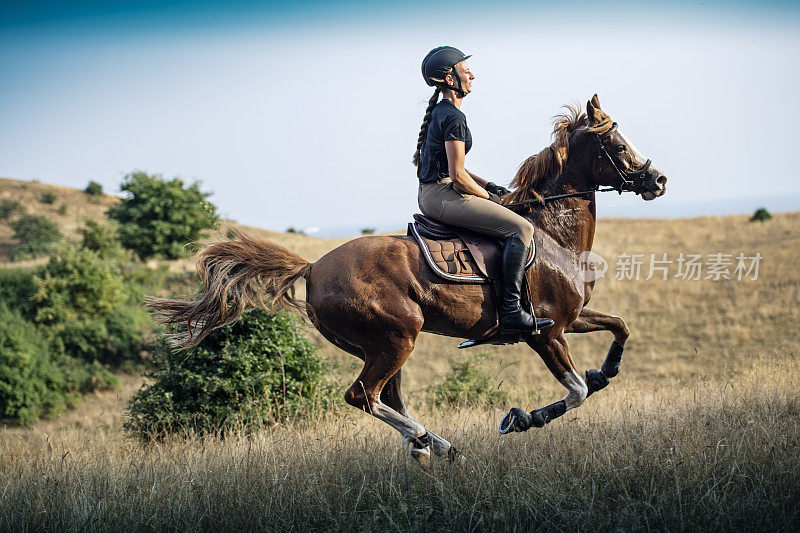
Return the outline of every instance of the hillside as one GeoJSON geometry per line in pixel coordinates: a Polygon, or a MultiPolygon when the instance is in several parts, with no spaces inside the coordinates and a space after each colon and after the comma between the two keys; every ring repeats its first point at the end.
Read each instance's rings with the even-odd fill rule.
{"type": "MultiPolygon", "coordinates": [[[[64,186],[46,184],[35,181],[24,181],[5,178],[0,178],[0,200],[16,201],[20,204],[23,213],[41,215],[55,222],[66,239],[73,241],[79,240],[79,229],[87,217],[101,221],[106,219],[105,212],[108,208],[118,202],[120,198],[107,194],[91,196],[81,190],[64,186]],[[42,197],[47,193],[52,193],[56,199],[53,203],[46,203],[42,197]]],[[[16,243],[12,238],[13,232],[5,220],[0,220],[0,262],[8,262],[12,248],[16,243]]]]}
{"type": "MultiPolygon", "coordinates": [[[[0,201],[4,199],[16,201],[22,206],[22,213],[41,215],[55,222],[67,241],[74,242],[80,240],[79,230],[87,218],[92,218],[102,223],[107,223],[106,210],[120,201],[120,196],[105,193],[97,196],[88,195],[83,190],[64,186],[47,184],[36,181],[25,181],[0,177],[0,201]],[[56,200],[49,204],[42,200],[43,196],[48,193],[55,194],[56,200]]],[[[323,239],[307,237],[303,235],[272,231],[239,224],[233,221],[223,220],[218,232],[206,232],[206,239],[210,239],[224,234],[226,228],[233,226],[260,238],[270,239],[294,250],[313,260],[319,257],[329,249],[348,239],[323,239]]],[[[12,265],[10,260],[11,252],[16,244],[8,221],[0,220],[0,266],[29,266],[43,262],[43,258],[17,262],[12,265]]],[[[172,262],[171,269],[191,268],[191,260],[172,262]]]]}
{"type": "MultiPolygon", "coordinates": [[[[688,219],[599,219],[594,250],[610,263],[606,277],[597,281],[590,307],[624,317],[632,330],[620,378],[650,381],[693,376],[730,375],[760,353],[778,357],[797,357],[796,325],[800,317],[800,274],[796,269],[800,239],[800,213],[777,214],[771,221],[751,224],[746,216],[705,217],[688,219]],[[703,269],[699,280],[677,278],[679,255],[699,254],[703,269]],[[752,272],[741,281],[736,279],[736,258],[740,253],[747,257],[761,256],[756,280],[752,272]],[[624,253],[642,262],[639,279],[615,279],[626,260],[624,253]],[[714,254],[722,254],[730,279],[706,279],[714,254]],[[652,254],[657,262],[667,258],[667,263],[656,264],[652,279],[647,280],[652,254]],[[668,270],[665,281],[659,266],[668,270]]],[[[105,220],[104,211],[120,199],[107,194],[94,198],[79,189],[0,178],[0,198],[14,198],[22,203],[26,212],[41,214],[56,221],[68,239],[76,240],[82,220],[87,217],[105,220]],[[59,199],[51,205],[40,201],[43,192],[54,192],[59,199]],[[57,212],[65,204],[65,214],[57,212]]],[[[497,357],[497,381],[518,390],[559,390],[536,355],[525,345],[482,348],[497,357]]],[[[449,369],[451,358],[464,355],[455,348],[459,340],[422,334],[404,372],[405,390],[423,392],[430,383],[449,369]]],[[[324,239],[295,234],[275,232],[224,221],[218,231],[207,234],[204,240],[223,237],[226,228],[232,225],[260,238],[272,240],[313,261],[348,239],[324,239]]],[[[580,368],[591,368],[600,364],[610,341],[610,334],[570,335],[573,357],[580,368]]],[[[336,364],[335,377],[345,388],[359,371],[361,362],[333,347],[314,330],[308,331],[325,357],[336,364]]],[[[13,246],[10,227],[0,220],[0,257],[13,246]]],[[[168,262],[171,270],[194,271],[191,259],[168,262]]],[[[1,266],[12,266],[6,261],[1,266]]]]}
{"type": "MultiPolygon", "coordinates": [[[[562,398],[564,391],[528,346],[491,347],[466,353],[456,350],[457,339],[422,334],[403,372],[404,396],[412,416],[462,449],[468,460],[462,468],[437,459],[431,472],[423,472],[400,444],[397,432],[374,418],[345,406],[250,433],[203,438],[175,438],[147,447],[121,431],[127,402],[145,377],[123,374],[119,389],[91,394],[83,404],[53,420],[44,420],[31,427],[0,428],[0,529],[139,530],[328,530],[397,529],[420,530],[628,530],[632,529],[794,531],[799,514],[800,402],[795,381],[800,369],[798,343],[800,213],[788,213],[759,224],[739,216],[671,220],[599,219],[594,249],[610,264],[606,277],[597,281],[590,307],[624,317],[631,330],[619,377],[576,410],[538,431],[500,436],[496,424],[511,405],[532,409],[562,398]],[[507,405],[436,408],[430,385],[440,383],[456,362],[481,354],[487,354],[493,385],[510,393],[507,405]],[[686,279],[678,272],[680,258],[699,254],[700,279],[686,279]],[[759,257],[757,273],[736,270],[738,255],[759,257]],[[640,261],[639,279],[629,267],[640,261]]],[[[26,211],[53,217],[72,239],[84,213],[97,217],[117,199],[104,195],[96,205],[73,189],[2,179],[0,194],[24,198],[26,211]],[[62,216],[37,200],[47,190],[57,190],[67,209],[62,216]]],[[[335,348],[310,327],[307,332],[331,366],[330,375],[342,394],[359,372],[362,362],[335,348]]],[[[608,333],[568,336],[577,368],[598,368],[612,339],[608,333]]],[[[280,243],[312,260],[343,242],[241,227],[250,233],[280,243]]],[[[190,259],[169,262],[170,269],[192,271],[190,259]]]]}

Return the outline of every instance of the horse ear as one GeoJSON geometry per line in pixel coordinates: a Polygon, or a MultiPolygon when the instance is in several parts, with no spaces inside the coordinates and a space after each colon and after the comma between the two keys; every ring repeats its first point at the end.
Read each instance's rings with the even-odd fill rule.
{"type": "Polygon", "coordinates": [[[591,100],[587,101],[587,116],[589,120],[590,124],[595,125],[602,123],[604,120],[604,114],[600,108],[599,103],[597,99],[597,95],[594,95],[591,100]]]}

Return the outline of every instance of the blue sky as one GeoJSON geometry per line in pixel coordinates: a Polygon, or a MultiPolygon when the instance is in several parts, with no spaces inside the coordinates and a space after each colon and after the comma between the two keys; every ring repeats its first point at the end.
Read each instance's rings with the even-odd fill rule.
{"type": "Polygon", "coordinates": [[[765,202],[775,209],[800,208],[800,177],[794,158],[800,111],[800,8],[791,2],[573,3],[562,4],[519,2],[491,6],[467,1],[450,10],[425,2],[396,4],[296,2],[288,6],[273,2],[35,2],[0,5],[0,176],[83,187],[92,178],[115,192],[124,173],[138,169],[200,181],[224,215],[248,224],[281,230],[287,227],[399,227],[417,210],[415,170],[410,161],[429,91],[419,75],[419,61],[430,48],[447,42],[475,55],[469,63],[476,76],[474,91],[463,104],[476,143],[467,158],[467,168],[493,181],[507,183],[522,160],[549,143],[550,118],[564,103],[583,102],[595,93],[632,142],[669,175],[668,195],[648,204],[632,196],[609,195],[599,201],[599,215],[674,216],[754,209],[765,202]]]}

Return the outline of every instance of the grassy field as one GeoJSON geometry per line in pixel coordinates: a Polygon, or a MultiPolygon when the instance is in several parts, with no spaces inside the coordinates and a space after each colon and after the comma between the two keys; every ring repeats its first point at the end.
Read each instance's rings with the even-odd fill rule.
{"type": "Polygon", "coordinates": [[[763,357],[751,362],[731,379],[698,378],[680,383],[625,383],[590,398],[581,409],[540,430],[500,437],[494,428],[503,411],[474,408],[449,412],[420,410],[428,426],[451,438],[469,458],[465,466],[436,461],[431,472],[422,471],[403,448],[394,432],[359,412],[347,412],[320,420],[265,429],[250,436],[179,440],[147,446],[126,438],[119,431],[120,403],[107,395],[95,399],[108,410],[63,423],[47,422],[32,430],[6,430],[0,442],[0,530],[309,530],[615,530],[619,529],[793,531],[800,516],[800,403],[795,384],[800,364],[763,357]]]}
{"type": "MultiPolygon", "coordinates": [[[[420,471],[392,428],[348,407],[243,436],[180,439],[144,446],[121,432],[124,405],[143,378],[123,375],[121,389],[94,395],[75,410],[30,428],[0,428],[0,530],[238,530],[242,529],[407,530],[630,530],[796,530],[800,514],[800,399],[796,384],[800,369],[797,328],[800,293],[800,213],[790,213],[756,224],[741,216],[669,220],[600,219],[594,249],[611,263],[607,276],[597,282],[590,307],[625,317],[632,331],[619,377],[579,408],[542,429],[501,437],[495,428],[507,408],[515,405],[531,409],[561,398],[565,392],[526,345],[486,349],[495,383],[513,399],[507,406],[435,409],[430,385],[439,382],[459,357],[458,340],[423,334],[404,369],[404,389],[411,413],[427,427],[452,441],[469,459],[462,467],[436,461],[431,472],[420,471]],[[670,264],[666,282],[658,275],[647,281],[651,253],[675,261],[680,254],[701,254],[705,264],[711,254],[731,254],[733,280],[676,279],[677,263],[670,264]],[[617,255],[644,254],[640,280],[615,279],[617,255]],[[757,279],[736,280],[733,272],[738,254],[762,256],[757,279]]],[[[569,336],[574,358],[580,369],[599,367],[612,337],[608,333],[569,336]]],[[[333,368],[331,378],[345,391],[360,369],[360,362],[329,345],[314,331],[309,333],[333,368]]],[[[341,242],[251,229],[258,236],[274,240],[313,260],[341,242]]],[[[191,269],[189,260],[171,263],[171,269],[191,269]]]]}

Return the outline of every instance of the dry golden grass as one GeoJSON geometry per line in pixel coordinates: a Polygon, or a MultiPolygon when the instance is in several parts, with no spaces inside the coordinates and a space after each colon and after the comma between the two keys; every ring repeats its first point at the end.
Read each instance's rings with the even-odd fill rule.
{"type": "Polygon", "coordinates": [[[661,384],[631,382],[591,396],[582,408],[540,430],[500,437],[495,428],[502,411],[482,409],[421,412],[431,428],[450,438],[469,458],[465,466],[435,460],[431,473],[422,471],[401,446],[395,431],[355,410],[314,422],[267,428],[252,435],[170,441],[146,446],[122,436],[117,415],[110,424],[106,414],[54,427],[52,422],[32,430],[5,432],[0,440],[0,530],[306,530],[617,530],[621,529],[786,531],[795,529],[800,515],[800,403],[794,382],[800,368],[799,361],[761,357],[730,379],[689,378],[678,387],[671,379],[661,384]]]}
{"type": "MultiPolygon", "coordinates": [[[[576,410],[540,430],[506,436],[496,434],[503,409],[474,408],[451,411],[434,409],[428,388],[448,371],[459,340],[423,334],[403,371],[406,400],[414,417],[461,448],[470,460],[463,468],[435,461],[433,473],[422,472],[400,445],[398,433],[365,414],[345,408],[290,425],[263,429],[253,435],[171,441],[146,447],[121,433],[124,403],[142,380],[125,376],[120,390],[95,395],[75,410],[29,429],[0,428],[0,529],[93,530],[322,529],[571,530],[651,529],[668,530],[795,530],[800,516],[800,397],[795,383],[800,372],[797,343],[800,293],[800,213],[781,214],[764,223],[751,223],[743,216],[666,220],[600,219],[594,249],[612,263],[618,253],[647,254],[640,281],[615,280],[613,271],[597,282],[590,307],[624,317],[632,330],[619,377],[576,410]],[[679,280],[672,264],[669,280],[645,280],[650,253],[676,259],[679,253],[730,254],[762,255],[758,280],[679,280]]],[[[565,392],[527,345],[485,348],[496,357],[496,383],[509,391],[514,405],[531,409],[561,398],[565,392]]],[[[244,227],[246,231],[282,244],[313,261],[345,240],[317,239],[244,227]]],[[[598,368],[612,338],[609,333],[569,336],[578,369],[598,368]]],[[[360,369],[360,361],[339,351],[311,330],[322,354],[335,366],[331,376],[345,391],[360,369]]],[[[172,262],[173,270],[192,269],[190,260],[172,262]]]]}

